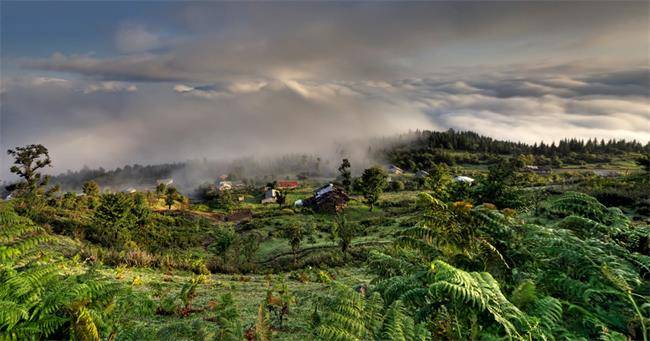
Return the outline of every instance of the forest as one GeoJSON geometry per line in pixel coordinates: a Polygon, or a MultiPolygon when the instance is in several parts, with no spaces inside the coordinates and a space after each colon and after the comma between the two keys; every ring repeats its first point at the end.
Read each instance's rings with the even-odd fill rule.
{"type": "Polygon", "coordinates": [[[12,196],[0,204],[0,339],[13,340],[454,340],[647,340],[650,326],[650,146],[633,141],[562,140],[558,143],[530,145],[496,140],[470,132],[419,131],[370,147],[375,165],[359,170],[354,159],[327,161],[316,156],[292,156],[260,169],[269,173],[244,176],[251,163],[230,165],[205,176],[210,180],[188,191],[174,182],[156,184],[157,179],[172,177],[182,163],[154,166],[129,166],[113,171],[87,169],[53,177],[45,174],[54,161],[44,145],[29,145],[8,150],[17,181],[6,187],[12,196]],[[121,192],[117,183],[143,184],[140,188],[121,192]]]}

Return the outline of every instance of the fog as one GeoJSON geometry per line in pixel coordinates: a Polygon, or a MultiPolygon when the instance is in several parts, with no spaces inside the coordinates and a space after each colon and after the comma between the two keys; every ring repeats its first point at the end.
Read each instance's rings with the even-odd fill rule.
{"type": "MultiPolygon", "coordinates": [[[[509,3],[383,3],[253,4],[188,2],[184,3],[137,3],[145,10],[131,16],[105,15],[93,4],[76,3],[36,6],[15,3],[3,5],[2,73],[0,79],[0,146],[4,149],[39,142],[50,149],[54,164],[51,174],[85,166],[113,168],[129,164],[153,164],[207,159],[222,162],[246,159],[267,163],[284,155],[298,154],[317,155],[333,163],[342,147],[351,152],[358,163],[371,162],[363,155],[369,140],[417,129],[445,130],[449,128],[474,131],[500,139],[533,142],[552,142],[566,137],[635,139],[644,143],[650,140],[650,82],[647,4],[641,3],[509,3]],[[92,19],[104,29],[88,33],[85,22],[92,19]],[[56,38],[44,41],[38,33],[56,31],[56,38]],[[69,17],[68,6],[85,16],[69,17]]],[[[8,156],[0,156],[0,179],[10,179],[8,156]]],[[[200,178],[203,170],[190,171],[200,178]]]]}

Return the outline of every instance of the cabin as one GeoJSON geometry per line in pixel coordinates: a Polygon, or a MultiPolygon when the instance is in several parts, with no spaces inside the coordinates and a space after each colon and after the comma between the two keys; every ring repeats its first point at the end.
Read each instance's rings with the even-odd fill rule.
{"type": "Polygon", "coordinates": [[[274,203],[278,201],[277,200],[278,191],[274,189],[269,189],[265,191],[263,199],[261,201],[262,204],[274,203]]]}
{"type": "Polygon", "coordinates": [[[404,173],[402,169],[394,165],[390,165],[388,168],[388,172],[391,174],[398,175],[400,175],[404,173]]]}
{"type": "Polygon", "coordinates": [[[471,184],[475,181],[473,178],[465,176],[457,176],[453,178],[454,183],[455,182],[460,182],[468,184],[472,185],[471,184]]]}
{"type": "Polygon", "coordinates": [[[314,196],[294,203],[294,206],[308,207],[319,213],[337,213],[342,211],[347,205],[350,199],[347,193],[343,189],[332,184],[328,184],[316,190],[314,196]]]}
{"type": "Polygon", "coordinates": [[[291,189],[296,188],[300,186],[299,182],[294,180],[279,180],[277,181],[276,182],[276,188],[281,189],[291,189]]]}

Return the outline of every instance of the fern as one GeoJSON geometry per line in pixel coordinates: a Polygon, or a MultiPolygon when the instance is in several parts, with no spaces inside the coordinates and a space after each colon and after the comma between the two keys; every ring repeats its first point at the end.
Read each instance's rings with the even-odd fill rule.
{"type": "Polygon", "coordinates": [[[318,303],[323,307],[315,331],[319,339],[328,340],[430,340],[430,334],[423,325],[416,324],[400,301],[396,301],[385,310],[383,301],[378,293],[374,293],[366,297],[350,288],[334,281],[331,295],[318,303]]]}
{"type": "Polygon", "coordinates": [[[0,207],[0,217],[2,245],[0,247],[0,310],[0,338],[13,339],[27,339],[46,338],[52,335],[68,335],[72,338],[83,340],[99,340],[102,332],[112,328],[103,321],[107,316],[107,309],[111,306],[114,297],[119,289],[114,285],[109,285],[90,275],[63,276],[60,269],[64,264],[48,261],[43,246],[52,242],[53,238],[29,219],[18,216],[13,210],[10,204],[2,203],[0,207]]]}

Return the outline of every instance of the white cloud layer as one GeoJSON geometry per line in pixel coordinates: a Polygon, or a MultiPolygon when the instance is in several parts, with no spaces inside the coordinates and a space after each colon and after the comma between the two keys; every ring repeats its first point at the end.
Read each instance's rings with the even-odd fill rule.
{"type": "Polygon", "coordinates": [[[83,85],[62,86],[64,80],[48,81],[39,78],[4,82],[2,140],[3,147],[38,142],[51,147],[58,165],[65,167],[96,166],[116,166],[126,163],[161,162],[205,157],[218,158],[277,155],[292,152],[327,152],[338,142],[375,137],[416,129],[469,129],[501,139],[531,142],[556,140],[567,137],[590,138],[624,138],[650,142],[650,99],[642,94],[647,91],[648,67],[606,73],[552,74],[529,74],[524,78],[510,79],[506,73],[463,78],[411,78],[388,82],[366,81],[323,82],[281,79],[223,81],[207,85],[169,84],[142,84],[135,93],[135,86],[124,83],[87,81],[82,94],[77,90],[83,85]]]}
{"type": "Polygon", "coordinates": [[[49,57],[17,57],[15,68],[22,70],[20,76],[2,79],[0,86],[2,109],[0,142],[2,148],[29,143],[44,143],[52,150],[56,165],[63,168],[171,161],[189,158],[284,154],[288,152],[319,152],[338,142],[387,135],[412,129],[469,129],[498,138],[530,142],[556,140],[567,137],[650,140],[650,88],[648,12],[646,2],[524,2],[290,3],[228,3],[192,2],[174,7],[179,10],[165,15],[174,28],[165,31],[165,22],[116,22],[112,53],[74,54],[69,51],[55,52],[49,57]]]}

